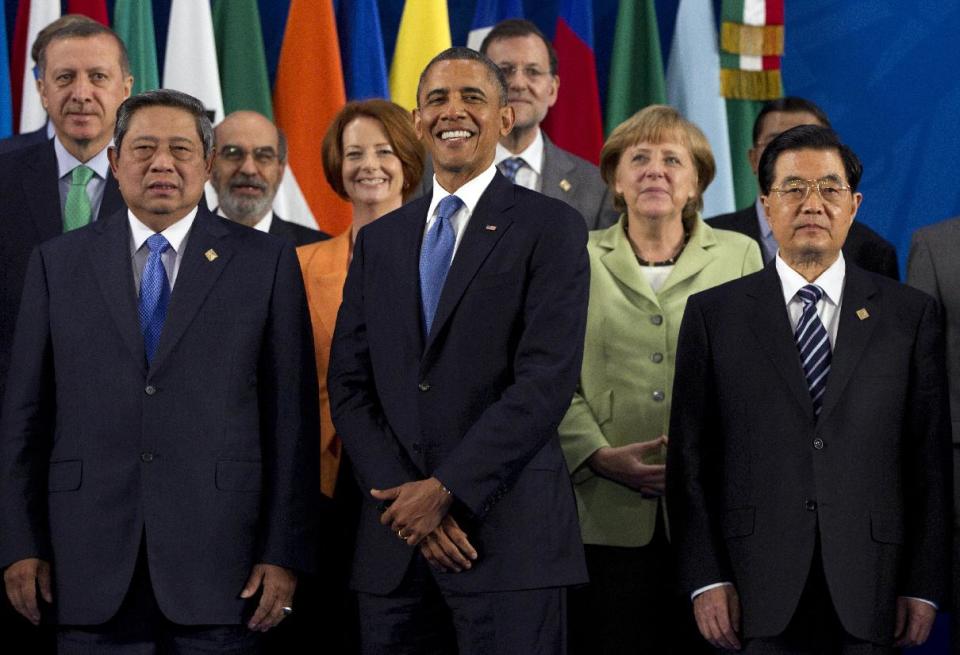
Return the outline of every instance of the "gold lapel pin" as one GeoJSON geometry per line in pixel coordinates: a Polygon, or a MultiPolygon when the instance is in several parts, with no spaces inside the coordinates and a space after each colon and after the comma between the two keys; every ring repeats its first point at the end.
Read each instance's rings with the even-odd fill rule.
{"type": "Polygon", "coordinates": [[[211,262],[212,262],[219,257],[218,256],[217,252],[213,249],[209,249],[204,253],[206,258],[211,262]]]}
{"type": "Polygon", "coordinates": [[[856,311],[856,314],[861,321],[867,319],[870,315],[866,308],[861,308],[856,311]]]}
{"type": "Polygon", "coordinates": [[[566,179],[562,179],[559,183],[559,186],[563,192],[569,192],[572,187],[571,183],[567,180],[566,179]]]}
{"type": "Polygon", "coordinates": [[[497,227],[496,225],[488,224],[484,226],[487,231],[496,231],[497,227]]]}

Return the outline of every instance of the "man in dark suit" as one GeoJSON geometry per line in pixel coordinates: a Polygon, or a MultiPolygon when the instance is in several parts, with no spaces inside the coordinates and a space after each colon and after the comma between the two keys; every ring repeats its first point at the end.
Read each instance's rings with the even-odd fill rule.
{"type": "Polygon", "coordinates": [[[556,431],[574,390],[581,360],[589,275],[582,218],[566,204],[511,184],[492,165],[497,142],[514,124],[502,73],[489,59],[468,48],[452,48],[435,57],[421,75],[414,126],[437,166],[432,195],[411,203],[359,231],[332,344],[328,381],[333,419],[364,493],[352,580],[358,592],[363,653],[506,653],[561,652],[565,647],[565,587],[587,580],[574,502],[556,431]]]}
{"type": "Polygon", "coordinates": [[[542,132],[540,125],[558,97],[560,79],[557,66],[557,57],[552,45],[532,22],[520,19],[508,19],[497,24],[487,35],[479,49],[500,67],[508,81],[508,98],[516,117],[513,130],[501,139],[495,155],[495,162],[502,173],[520,185],[568,203],[582,214],[589,230],[606,228],[616,222],[619,213],[613,208],[610,192],[602,180],[598,167],[558,147],[542,132]]]}
{"type": "Polygon", "coordinates": [[[855,154],[827,128],[807,125],[784,132],[767,146],[758,165],[763,205],[780,247],[775,263],[760,272],[690,297],[680,331],[669,444],[667,489],[673,535],[678,547],[682,586],[693,596],[693,609],[702,634],[717,647],[748,652],[885,653],[924,642],[948,588],[949,424],[942,332],[936,303],[929,296],[857,267],[840,250],[862,197],[856,190],[862,171],[855,154]]]}
{"type": "Polygon", "coordinates": [[[152,652],[158,643],[178,653],[202,643],[216,651],[256,652],[257,631],[268,630],[290,612],[297,570],[312,568],[314,514],[311,501],[318,491],[316,386],[309,321],[300,272],[292,245],[220,219],[198,204],[214,157],[212,129],[200,101],[174,90],[138,94],[120,106],[110,162],[128,209],[40,245],[32,255],[16,335],[0,443],[0,557],[7,593],[16,609],[36,624],[43,616],[59,623],[58,644],[60,653],[152,652]]]}
{"type": "Polygon", "coordinates": [[[280,218],[273,213],[272,205],[285,171],[287,148],[285,135],[268,119],[257,112],[244,110],[231,113],[215,129],[216,148],[218,153],[211,176],[211,182],[218,195],[219,206],[217,211],[221,216],[256,229],[285,238],[299,246],[330,238],[327,234],[280,218]]]}
{"type": "MultiPolygon", "coordinates": [[[[765,103],[755,121],[753,128],[753,147],[746,153],[755,176],[763,150],[779,134],[798,125],[818,125],[830,128],[830,123],[825,113],[811,101],[797,97],[785,97],[765,103]]],[[[899,271],[895,247],[863,223],[853,222],[842,249],[847,260],[866,270],[899,280],[899,271]]],[[[763,213],[759,199],[751,205],[738,211],[713,217],[708,220],[713,227],[739,232],[755,239],[760,246],[766,264],[774,259],[778,244],[763,213]]]]}
{"type": "Polygon", "coordinates": [[[960,216],[916,230],[913,236],[907,267],[907,279],[909,284],[933,296],[940,304],[946,328],[946,357],[952,422],[954,487],[953,506],[953,520],[952,605],[951,628],[952,652],[960,655],[960,256],[960,216]]]}

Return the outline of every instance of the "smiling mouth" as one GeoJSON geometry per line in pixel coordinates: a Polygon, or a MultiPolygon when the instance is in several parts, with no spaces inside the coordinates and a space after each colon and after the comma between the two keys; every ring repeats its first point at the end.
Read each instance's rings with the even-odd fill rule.
{"type": "Polygon", "coordinates": [[[467,130],[446,130],[439,133],[440,139],[444,141],[449,141],[463,139],[469,139],[473,134],[467,130]]]}
{"type": "Polygon", "coordinates": [[[383,184],[387,182],[386,178],[364,178],[357,180],[357,183],[363,186],[375,186],[383,184]]]}

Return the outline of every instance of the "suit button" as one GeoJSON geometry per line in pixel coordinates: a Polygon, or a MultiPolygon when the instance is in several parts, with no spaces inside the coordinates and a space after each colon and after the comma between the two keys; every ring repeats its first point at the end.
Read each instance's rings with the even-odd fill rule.
{"type": "Polygon", "coordinates": [[[813,447],[817,450],[821,450],[824,448],[825,444],[822,438],[815,438],[813,441],[813,447]]]}
{"type": "Polygon", "coordinates": [[[650,318],[651,323],[656,326],[662,325],[663,319],[662,315],[652,315],[650,318]]]}
{"type": "Polygon", "coordinates": [[[148,395],[154,395],[157,390],[153,385],[149,385],[145,387],[145,393],[148,395]]]}
{"type": "Polygon", "coordinates": [[[418,387],[421,392],[426,392],[430,390],[431,389],[431,385],[427,382],[419,382],[418,387]]]}
{"type": "Polygon", "coordinates": [[[663,360],[663,354],[658,352],[653,352],[650,356],[651,361],[655,363],[661,363],[663,360]]]}
{"type": "Polygon", "coordinates": [[[652,393],[652,397],[654,401],[659,402],[664,400],[665,396],[664,392],[659,390],[657,390],[652,393]]]}
{"type": "Polygon", "coordinates": [[[805,509],[809,511],[816,511],[817,507],[817,502],[811,499],[807,499],[805,502],[805,509]]]}
{"type": "Polygon", "coordinates": [[[150,452],[145,452],[140,455],[141,461],[145,463],[151,463],[154,459],[154,454],[150,452]]]}

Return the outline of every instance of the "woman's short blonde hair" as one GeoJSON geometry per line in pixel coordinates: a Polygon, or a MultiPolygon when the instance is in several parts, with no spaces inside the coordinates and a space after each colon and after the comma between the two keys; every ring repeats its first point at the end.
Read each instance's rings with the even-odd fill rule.
{"type": "Polygon", "coordinates": [[[657,144],[669,141],[676,141],[685,146],[691,155],[697,174],[697,194],[684,208],[682,214],[684,221],[690,221],[702,209],[704,192],[715,176],[716,166],[709,143],[701,130],[694,124],[683,117],[672,107],[664,105],[650,105],[636,113],[615,128],[606,140],[600,155],[600,169],[602,177],[614,196],[614,207],[621,212],[626,210],[623,196],[615,193],[616,171],[624,151],[628,148],[642,142],[657,144]]]}

